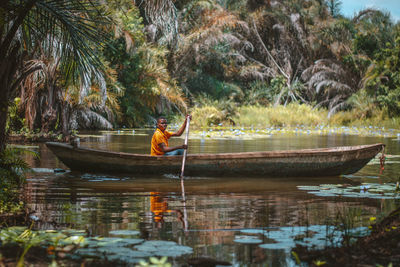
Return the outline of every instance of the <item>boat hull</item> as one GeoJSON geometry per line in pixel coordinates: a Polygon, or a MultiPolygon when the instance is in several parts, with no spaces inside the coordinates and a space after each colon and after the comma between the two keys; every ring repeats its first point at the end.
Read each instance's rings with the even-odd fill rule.
{"type": "MultiPolygon", "coordinates": [[[[316,149],[306,149],[300,150],[233,153],[211,154],[189,154],[186,159],[185,170],[185,175],[190,176],[261,176],[265,177],[332,176],[355,173],[363,167],[383,149],[383,144],[316,149]]],[[[81,147],[74,147],[65,143],[47,142],[47,146],[70,170],[93,173],[118,173],[141,174],[179,174],[182,162],[182,156],[157,156],[103,151],[81,147]]]]}

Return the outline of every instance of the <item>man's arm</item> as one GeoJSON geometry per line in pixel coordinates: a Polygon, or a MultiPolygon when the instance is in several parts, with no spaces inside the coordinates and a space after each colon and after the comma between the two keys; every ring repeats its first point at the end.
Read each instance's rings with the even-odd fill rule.
{"type": "Polygon", "coordinates": [[[164,153],[173,151],[179,149],[187,149],[187,145],[183,145],[172,147],[167,147],[165,143],[161,143],[160,145],[159,143],[159,146],[164,153]]]}
{"type": "Polygon", "coordinates": [[[182,125],[178,131],[171,134],[171,136],[181,136],[183,133],[186,127],[187,119],[190,118],[191,120],[191,115],[186,115],[184,123],[182,125]]]}

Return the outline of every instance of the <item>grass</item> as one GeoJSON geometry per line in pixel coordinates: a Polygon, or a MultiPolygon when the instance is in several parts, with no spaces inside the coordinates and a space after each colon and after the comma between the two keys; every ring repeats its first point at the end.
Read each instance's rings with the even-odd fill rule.
{"type": "Polygon", "coordinates": [[[260,106],[246,106],[238,108],[238,115],[233,118],[236,124],[244,127],[257,126],[255,127],[284,126],[294,126],[298,125],[311,126],[323,125],[327,124],[327,111],[322,109],[312,109],[312,107],[308,105],[291,103],[290,105],[284,106],[280,105],[275,107],[273,106],[264,107],[260,106]]]}
{"type": "MultiPolygon", "coordinates": [[[[254,127],[258,128],[269,127],[313,127],[318,126],[339,127],[343,126],[352,127],[373,127],[398,129],[400,124],[400,117],[393,118],[389,118],[386,111],[378,109],[374,111],[374,113],[367,116],[365,112],[355,109],[348,111],[341,111],[328,118],[328,110],[321,108],[314,108],[310,105],[294,103],[284,106],[262,106],[258,105],[237,107],[234,113],[223,110],[215,106],[206,106],[196,107],[190,112],[193,118],[191,124],[195,128],[201,128],[217,126],[222,126],[229,127],[233,126],[240,127],[254,127]]],[[[182,120],[181,116],[173,118],[172,122],[180,124],[182,120]]]]}

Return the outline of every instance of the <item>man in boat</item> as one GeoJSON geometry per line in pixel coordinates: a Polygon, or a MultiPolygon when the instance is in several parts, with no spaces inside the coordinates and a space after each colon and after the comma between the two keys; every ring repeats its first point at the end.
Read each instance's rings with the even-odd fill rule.
{"type": "Polygon", "coordinates": [[[168,142],[168,138],[175,136],[181,136],[184,131],[186,127],[187,118],[191,119],[191,115],[186,115],[185,121],[177,132],[170,132],[166,130],[168,124],[166,119],[163,117],[159,117],[157,120],[157,128],[153,135],[151,143],[151,156],[158,156],[163,155],[167,156],[176,155],[182,155],[184,150],[187,149],[187,145],[183,145],[171,147],[169,147],[168,142]]]}

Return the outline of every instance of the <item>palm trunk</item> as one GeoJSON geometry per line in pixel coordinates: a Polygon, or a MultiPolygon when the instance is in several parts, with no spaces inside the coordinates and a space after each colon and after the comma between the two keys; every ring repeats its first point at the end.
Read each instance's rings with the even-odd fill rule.
{"type": "Polygon", "coordinates": [[[67,103],[64,103],[61,108],[61,121],[62,133],[64,136],[68,136],[70,133],[69,123],[70,117],[70,112],[67,103]]]}
{"type": "Polygon", "coordinates": [[[54,90],[56,86],[50,81],[51,82],[47,83],[47,88],[48,88],[46,97],[47,103],[42,111],[41,118],[41,130],[46,133],[50,131],[50,130],[54,130],[56,124],[57,118],[57,112],[55,108],[54,107],[55,103],[54,94],[54,90]]]}
{"type": "Polygon", "coordinates": [[[0,155],[4,151],[6,143],[6,126],[8,111],[8,94],[7,85],[3,82],[5,81],[1,80],[0,87],[0,138],[0,155]]]}

